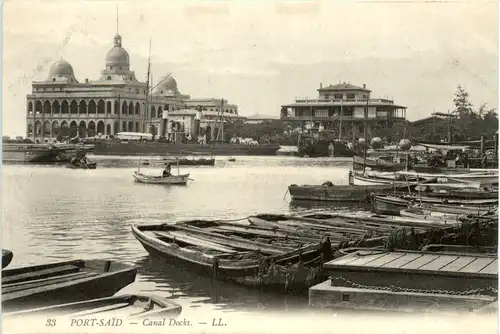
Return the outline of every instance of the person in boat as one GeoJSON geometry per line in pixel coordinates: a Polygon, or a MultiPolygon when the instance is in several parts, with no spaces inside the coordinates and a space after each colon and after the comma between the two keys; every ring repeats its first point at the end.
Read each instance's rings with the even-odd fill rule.
{"type": "Polygon", "coordinates": [[[485,155],[484,154],[481,162],[483,168],[486,168],[487,166],[487,156],[485,155]]]}
{"type": "Polygon", "coordinates": [[[171,176],[171,167],[170,163],[167,163],[162,175],[163,177],[167,177],[171,176]]]}

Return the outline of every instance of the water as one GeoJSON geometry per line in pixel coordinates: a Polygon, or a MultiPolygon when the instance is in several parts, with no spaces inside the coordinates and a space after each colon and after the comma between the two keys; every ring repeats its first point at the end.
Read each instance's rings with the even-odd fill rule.
{"type": "MultiPolygon", "coordinates": [[[[148,254],[130,232],[131,223],[172,222],[193,218],[242,218],[255,213],[288,213],[302,209],[289,207],[289,195],[284,199],[288,184],[317,184],[328,180],[338,184],[348,183],[349,159],[302,159],[294,157],[236,157],[236,162],[228,162],[228,157],[216,157],[216,167],[180,167],[182,173],[189,172],[193,180],[186,187],[136,184],[131,176],[140,158],[94,157],[99,163],[97,170],[74,170],[62,167],[17,165],[3,165],[3,200],[2,247],[14,251],[14,257],[10,267],[80,258],[107,258],[139,266],[139,273],[135,283],[123,289],[120,293],[146,292],[174,298],[183,308],[183,313],[221,311],[245,313],[257,310],[295,310],[307,307],[307,298],[284,296],[258,292],[232,284],[213,282],[208,278],[150,258],[148,254]]],[[[144,173],[160,175],[162,167],[140,167],[144,173]]]]}

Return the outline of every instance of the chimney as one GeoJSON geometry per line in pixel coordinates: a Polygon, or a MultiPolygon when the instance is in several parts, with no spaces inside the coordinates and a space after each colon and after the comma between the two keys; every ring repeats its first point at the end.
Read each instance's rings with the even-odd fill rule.
{"type": "Polygon", "coordinates": [[[366,89],[366,84],[363,84],[363,89],[366,89]]]}
{"type": "Polygon", "coordinates": [[[324,88],[323,87],[322,82],[320,82],[320,89],[324,88]]]}

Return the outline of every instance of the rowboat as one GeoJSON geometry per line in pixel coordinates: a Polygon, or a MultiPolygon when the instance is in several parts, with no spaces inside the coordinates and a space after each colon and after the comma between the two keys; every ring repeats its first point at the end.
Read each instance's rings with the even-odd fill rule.
{"type": "Polygon", "coordinates": [[[137,268],[117,262],[102,260],[75,260],[69,261],[11,269],[2,270],[2,309],[9,311],[17,311],[23,309],[41,307],[105,297],[109,297],[135,280],[137,268]]]}
{"type": "MultiPolygon", "coordinates": [[[[267,255],[274,248],[268,246],[263,252],[258,246],[256,250],[249,250],[252,241],[246,241],[236,237],[226,239],[207,235],[203,237],[198,233],[177,233],[189,231],[174,225],[161,224],[159,225],[132,225],[132,232],[135,237],[151,255],[173,263],[177,263],[185,267],[189,267],[206,274],[211,274],[213,278],[232,281],[244,285],[264,289],[276,289],[281,292],[284,287],[287,292],[291,291],[304,292],[312,285],[324,279],[321,268],[327,243],[320,242],[310,244],[290,250],[285,248],[273,255],[267,255]]],[[[332,251],[328,245],[328,253],[332,251]]],[[[190,225],[183,222],[185,226],[190,225]]],[[[274,247],[275,251],[279,247],[274,247]]]]}
{"type": "Polygon", "coordinates": [[[31,317],[44,317],[48,315],[62,317],[83,317],[95,315],[106,318],[116,317],[129,319],[165,317],[173,318],[179,315],[183,308],[178,304],[163,297],[152,295],[128,294],[124,295],[108,297],[58,305],[5,313],[2,314],[4,321],[20,317],[24,319],[31,317]]]}
{"type": "Polygon", "coordinates": [[[387,171],[397,171],[405,169],[405,165],[386,161],[382,159],[367,158],[366,161],[363,157],[355,156],[353,158],[353,170],[364,170],[365,167],[368,167],[374,170],[387,171]]]}
{"type": "Polygon", "coordinates": [[[388,184],[366,185],[300,185],[291,184],[288,188],[292,200],[303,200],[327,202],[370,202],[372,192],[389,193],[395,190],[393,186],[388,184]]]}
{"type": "Polygon", "coordinates": [[[12,260],[13,256],[13,254],[12,252],[8,250],[2,249],[2,269],[8,266],[12,260]]]}
{"type": "Polygon", "coordinates": [[[172,175],[165,177],[161,176],[157,176],[147,175],[136,171],[133,175],[136,182],[141,183],[151,184],[174,185],[186,185],[190,175],[189,173],[187,174],[172,175]]]}
{"type": "Polygon", "coordinates": [[[248,221],[255,226],[264,227],[273,229],[294,231],[302,233],[306,232],[322,236],[328,236],[331,241],[332,245],[337,246],[344,242],[348,242],[354,238],[364,238],[368,235],[372,237],[386,237],[398,228],[408,227],[413,228],[417,231],[443,227],[445,225],[452,225],[458,222],[456,220],[444,221],[433,221],[403,217],[379,215],[365,212],[351,213],[329,212],[327,213],[315,213],[298,216],[286,215],[277,215],[267,214],[248,217],[248,221]]]}
{"type": "Polygon", "coordinates": [[[455,220],[455,221],[459,218],[463,218],[467,215],[449,214],[431,210],[426,210],[416,207],[412,208],[404,209],[400,210],[400,216],[405,217],[420,219],[428,219],[441,221],[442,220],[455,220]]]}
{"type": "Polygon", "coordinates": [[[489,186],[493,185],[498,184],[499,177],[498,172],[474,172],[459,174],[440,174],[420,173],[404,171],[400,171],[396,174],[404,176],[417,177],[423,179],[437,179],[441,183],[450,182],[446,180],[451,180],[451,183],[458,181],[463,182],[473,182],[478,183],[482,186],[489,186]]]}
{"type": "Polygon", "coordinates": [[[417,206],[421,208],[431,210],[435,212],[447,213],[452,214],[469,216],[467,215],[480,216],[485,215],[493,211],[498,208],[495,206],[490,207],[478,206],[454,205],[442,204],[425,204],[417,206]]]}
{"type": "Polygon", "coordinates": [[[463,199],[446,199],[435,197],[405,195],[397,196],[382,194],[374,194],[372,201],[373,211],[377,213],[384,214],[399,215],[401,210],[417,204],[445,204],[459,206],[461,205],[485,207],[489,208],[498,204],[498,199],[473,199],[469,200],[463,199]]]}
{"type": "Polygon", "coordinates": [[[357,173],[355,173],[352,178],[353,180],[353,184],[359,186],[370,186],[381,185],[401,187],[410,186],[415,186],[420,183],[416,181],[397,180],[393,179],[393,180],[386,178],[373,177],[367,176],[357,173]]]}

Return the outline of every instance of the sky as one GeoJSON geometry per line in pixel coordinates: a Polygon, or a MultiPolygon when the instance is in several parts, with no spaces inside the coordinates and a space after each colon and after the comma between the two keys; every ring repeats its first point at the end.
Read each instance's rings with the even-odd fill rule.
{"type": "Polygon", "coordinates": [[[3,11],[3,135],[25,135],[26,96],[31,90],[31,82],[46,79],[51,63],[62,58],[71,63],[79,82],[97,79],[104,67],[106,53],[112,46],[117,27],[116,12],[119,7],[118,30],[122,37],[122,45],[130,54],[131,66],[139,80],[145,81],[150,37],[152,41],[151,59],[154,82],[169,73],[176,79],[180,92],[196,98],[223,98],[238,105],[240,115],[279,115],[281,105],[293,102],[295,98],[316,97],[320,82],[324,85],[347,82],[372,89],[372,97],[393,98],[397,104],[407,106],[407,117],[410,121],[429,116],[434,111],[445,112],[452,107],[453,94],[460,83],[469,93],[472,104],[477,107],[484,103],[493,108],[498,108],[498,10],[496,1],[419,2],[415,1],[339,1],[243,0],[221,1],[157,0],[112,1],[88,0],[5,0],[3,11]]]}

